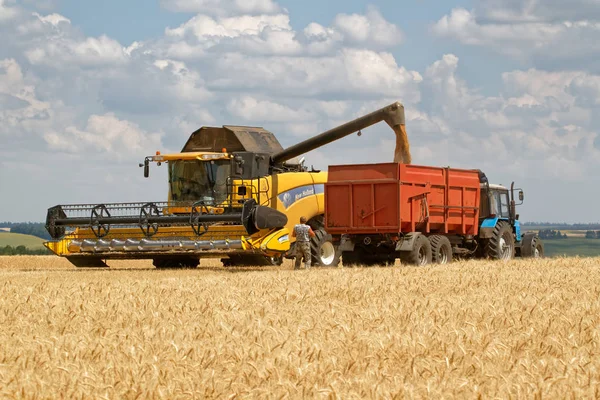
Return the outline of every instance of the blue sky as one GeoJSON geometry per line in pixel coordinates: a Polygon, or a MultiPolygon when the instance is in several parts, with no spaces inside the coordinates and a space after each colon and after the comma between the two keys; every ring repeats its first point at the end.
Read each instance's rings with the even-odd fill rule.
{"type": "MultiPolygon", "coordinates": [[[[144,180],[136,163],[155,151],[178,151],[190,133],[202,125],[244,124],[262,126],[275,132],[284,147],[399,99],[405,104],[414,163],[484,169],[491,181],[509,185],[513,180],[526,191],[526,202],[519,210],[522,220],[579,222],[600,221],[600,213],[594,211],[600,183],[600,116],[600,2],[596,0],[532,0],[484,0],[439,2],[275,0],[166,0],[148,1],[0,0],[0,34],[5,39],[0,49],[0,185],[14,192],[0,199],[0,220],[44,220],[47,207],[61,203],[161,200],[166,196],[165,169],[154,170],[150,180],[144,180]]],[[[391,161],[394,136],[386,126],[375,126],[359,138],[353,137],[307,154],[308,162],[320,168],[339,163],[391,161]]]]}

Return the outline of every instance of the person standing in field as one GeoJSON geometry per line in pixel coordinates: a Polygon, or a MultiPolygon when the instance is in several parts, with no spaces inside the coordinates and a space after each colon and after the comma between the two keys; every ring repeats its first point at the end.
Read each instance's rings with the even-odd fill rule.
{"type": "Polygon", "coordinates": [[[304,258],[304,265],[305,269],[309,269],[311,266],[310,238],[315,236],[314,232],[310,226],[306,224],[307,220],[304,216],[300,218],[300,223],[294,226],[294,229],[291,236],[296,238],[296,252],[295,265],[294,269],[300,269],[301,258],[304,258]]]}

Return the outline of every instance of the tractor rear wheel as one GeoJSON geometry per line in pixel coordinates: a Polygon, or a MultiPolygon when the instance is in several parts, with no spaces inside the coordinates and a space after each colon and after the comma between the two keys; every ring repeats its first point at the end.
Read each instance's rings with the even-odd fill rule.
{"type": "Polygon", "coordinates": [[[537,234],[525,234],[522,240],[522,244],[520,250],[520,254],[522,258],[544,258],[544,246],[541,240],[537,234]]]}
{"type": "Polygon", "coordinates": [[[424,266],[430,264],[432,261],[432,249],[431,244],[428,238],[424,235],[420,235],[415,238],[412,250],[403,252],[401,254],[401,261],[408,264],[418,266],[424,266]]]}
{"type": "Polygon", "coordinates": [[[453,255],[451,243],[447,237],[443,235],[433,235],[429,237],[431,245],[432,251],[432,262],[436,264],[447,264],[452,262],[452,257],[453,255]]]}
{"type": "Polygon", "coordinates": [[[502,260],[510,260],[514,258],[515,254],[515,243],[512,228],[506,221],[499,221],[495,226],[492,237],[486,241],[484,249],[484,254],[486,258],[502,260]]]}

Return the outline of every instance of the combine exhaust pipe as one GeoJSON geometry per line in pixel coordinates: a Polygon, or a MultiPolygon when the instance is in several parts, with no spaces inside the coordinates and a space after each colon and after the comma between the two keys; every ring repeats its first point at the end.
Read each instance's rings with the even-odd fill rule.
{"type": "Polygon", "coordinates": [[[405,117],[404,106],[400,102],[396,102],[390,105],[337,127],[329,130],[309,139],[292,146],[272,155],[271,160],[273,165],[281,164],[300,155],[308,152],[378,123],[384,120],[395,132],[399,127],[405,127],[405,117]]]}

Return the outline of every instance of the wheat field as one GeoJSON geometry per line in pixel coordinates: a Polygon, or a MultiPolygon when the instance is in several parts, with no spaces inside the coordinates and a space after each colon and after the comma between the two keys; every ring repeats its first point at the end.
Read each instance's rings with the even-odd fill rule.
{"type": "Polygon", "coordinates": [[[600,259],[559,258],[536,261],[518,260],[507,263],[476,261],[454,263],[449,266],[315,269],[308,271],[292,271],[289,263],[280,268],[228,270],[207,264],[195,270],[157,271],[146,261],[111,263],[111,270],[77,270],[58,257],[0,257],[0,397],[7,398],[356,398],[600,398],[600,259]]]}

